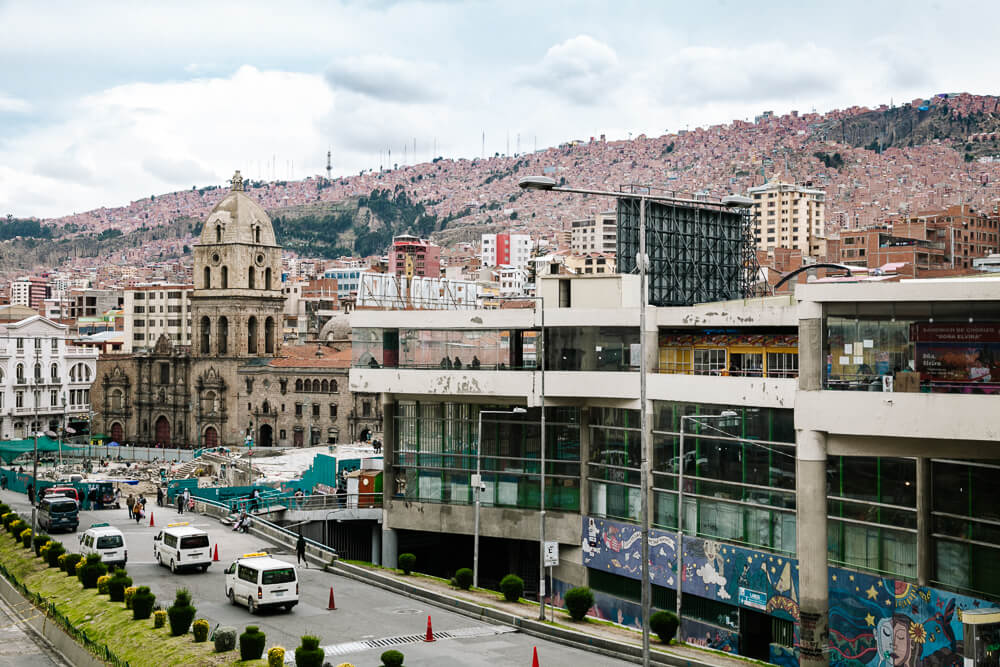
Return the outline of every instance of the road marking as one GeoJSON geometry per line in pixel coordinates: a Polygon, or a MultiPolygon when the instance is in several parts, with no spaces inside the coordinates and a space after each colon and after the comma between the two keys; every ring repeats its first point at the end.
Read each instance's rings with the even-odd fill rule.
{"type": "MultiPolygon", "coordinates": [[[[326,655],[346,655],[363,651],[421,642],[425,640],[425,634],[416,634],[363,640],[331,645],[322,647],[326,655]]],[[[452,639],[462,639],[492,636],[516,632],[514,627],[503,625],[487,625],[462,628],[434,633],[435,640],[452,639]]]]}

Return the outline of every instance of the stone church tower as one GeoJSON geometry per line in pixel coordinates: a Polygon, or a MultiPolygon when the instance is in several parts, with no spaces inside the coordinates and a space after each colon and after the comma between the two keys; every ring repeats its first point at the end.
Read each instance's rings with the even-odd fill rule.
{"type": "Polygon", "coordinates": [[[244,192],[242,178],[238,170],[232,180],[231,192],[218,203],[206,219],[198,244],[194,246],[194,289],[192,295],[192,356],[196,358],[229,359],[244,359],[261,356],[276,357],[280,347],[284,297],[281,291],[281,248],[277,245],[271,222],[264,209],[244,192]]]}

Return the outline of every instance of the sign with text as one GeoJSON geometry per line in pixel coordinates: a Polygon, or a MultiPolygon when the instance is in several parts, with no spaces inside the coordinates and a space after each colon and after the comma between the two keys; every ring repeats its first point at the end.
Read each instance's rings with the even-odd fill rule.
{"type": "Polygon", "coordinates": [[[545,567],[554,567],[559,565],[559,544],[555,541],[546,541],[544,544],[544,563],[545,567]]]}
{"type": "Polygon", "coordinates": [[[739,605],[760,610],[766,610],[768,601],[766,593],[741,587],[739,589],[739,605]]]}

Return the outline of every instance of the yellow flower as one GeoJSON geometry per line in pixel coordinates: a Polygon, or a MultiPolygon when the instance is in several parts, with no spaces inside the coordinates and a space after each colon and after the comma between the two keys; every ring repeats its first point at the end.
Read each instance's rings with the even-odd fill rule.
{"type": "Polygon", "coordinates": [[[921,644],[925,643],[927,636],[926,630],[923,625],[917,624],[910,624],[909,631],[910,638],[914,643],[921,644]]]}

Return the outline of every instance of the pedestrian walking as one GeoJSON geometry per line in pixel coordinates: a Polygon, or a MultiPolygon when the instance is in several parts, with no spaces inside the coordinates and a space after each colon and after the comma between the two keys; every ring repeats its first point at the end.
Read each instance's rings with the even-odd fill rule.
{"type": "Polygon", "coordinates": [[[183,493],[184,501],[184,510],[188,510],[192,508],[191,503],[191,494],[189,489],[184,489],[183,493]]]}
{"type": "Polygon", "coordinates": [[[157,486],[157,506],[163,506],[163,491],[162,487],[157,486]]]}
{"type": "Polygon", "coordinates": [[[34,485],[29,483],[27,487],[27,495],[30,505],[34,505],[34,485]]]}
{"type": "Polygon", "coordinates": [[[305,567],[308,568],[308,563],[306,559],[306,543],[300,529],[296,545],[297,559],[297,563],[303,563],[305,560],[305,567]]]}
{"type": "Polygon", "coordinates": [[[176,499],[177,508],[178,514],[183,514],[185,501],[184,500],[184,495],[182,492],[177,494],[176,499]]]}
{"type": "Polygon", "coordinates": [[[134,496],[131,494],[129,494],[126,499],[126,506],[128,510],[128,518],[131,519],[133,518],[133,514],[134,496]]]}

